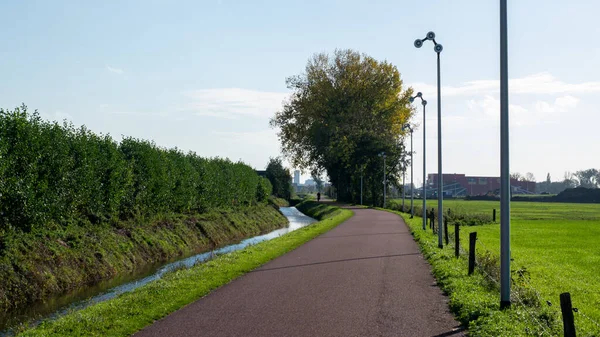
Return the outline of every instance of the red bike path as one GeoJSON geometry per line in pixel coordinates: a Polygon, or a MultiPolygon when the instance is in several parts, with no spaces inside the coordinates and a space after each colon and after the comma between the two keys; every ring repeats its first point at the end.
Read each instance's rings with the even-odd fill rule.
{"type": "Polygon", "coordinates": [[[446,297],[436,285],[430,266],[421,254],[402,218],[392,213],[370,209],[354,209],[355,215],[332,230],[218,289],[201,299],[173,313],[136,333],[136,337],[173,336],[410,336],[461,336],[465,334],[449,311],[446,297]]]}

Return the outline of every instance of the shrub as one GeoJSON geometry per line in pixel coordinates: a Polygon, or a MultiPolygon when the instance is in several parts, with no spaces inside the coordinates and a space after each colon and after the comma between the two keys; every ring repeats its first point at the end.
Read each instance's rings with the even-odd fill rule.
{"type": "Polygon", "coordinates": [[[246,206],[265,201],[272,188],[269,183],[259,177],[251,167],[240,162],[234,163],[226,159],[215,158],[211,159],[202,158],[193,153],[184,154],[179,149],[164,149],[151,142],[132,138],[124,138],[120,144],[107,135],[96,135],[84,127],[76,128],[71,124],[43,121],[37,112],[29,113],[24,105],[12,111],[0,109],[0,232],[13,229],[29,231],[36,226],[44,226],[51,222],[62,224],[86,219],[93,223],[170,212],[202,212],[210,209],[246,206]]]}

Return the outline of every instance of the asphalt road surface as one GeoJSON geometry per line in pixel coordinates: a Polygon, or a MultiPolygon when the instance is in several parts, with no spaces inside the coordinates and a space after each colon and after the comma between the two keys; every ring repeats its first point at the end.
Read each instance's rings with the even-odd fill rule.
{"type": "Polygon", "coordinates": [[[165,336],[410,336],[463,336],[464,332],[448,310],[447,299],[436,285],[429,264],[425,261],[402,219],[391,213],[369,209],[354,209],[355,216],[344,223],[289,253],[280,257],[220,288],[201,299],[158,321],[137,333],[136,337],[165,336]]]}

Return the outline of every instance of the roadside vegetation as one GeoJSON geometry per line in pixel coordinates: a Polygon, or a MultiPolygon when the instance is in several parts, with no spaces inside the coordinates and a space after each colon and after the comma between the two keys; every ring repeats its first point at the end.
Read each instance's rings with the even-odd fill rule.
{"type": "MultiPolygon", "coordinates": [[[[600,306],[600,281],[597,276],[600,263],[600,251],[596,238],[600,236],[600,204],[567,204],[539,202],[512,202],[511,207],[511,233],[513,305],[510,310],[500,311],[499,306],[499,222],[476,226],[461,226],[461,245],[464,250],[460,259],[454,258],[454,225],[449,225],[450,245],[440,250],[437,246],[437,236],[430,230],[422,231],[422,218],[409,219],[406,213],[402,214],[432,267],[439,284],[449,295],[451,309],[462,323],[469,326],[469,334],[476,336],[553,336],[562,334],[562,322],[559,297],[560,293],[570,292],[574,307],[579,309],[574,315],[578,336],[600,336],[600,306]],[[477,232],[477,268],[474,275],[467,276],[467,252],[470,232],[477,232]]],[[[490,214],[495,207],[499,211],[499,203],[494,201],[472,201],[448,200],[444,202],[444,209],[451,208],[451,213],[480,214],[490,214]]],[[[437,208],[436,201],[428,201],[428,208],[437,208]]]]}
{"type": "Polygon", "coordinates": [[[287,200],[282,198],[278,198],[273,196],[271,197],[269,197],[269,203],[279,208],[280,207],[288,207],[290,206],[290,202],[287,200]]]}
{"type": "Polygon", "coordinates": [[[162,148],[148,141],[126,137],[118,143],[108,135],[96,135],[84,127],[77,128],[67,123],[46,122],[22,105],[14,110],[0,110],[0,310],[6,310],[79,287],[96,283],[141,266],[191,252],[206,250],[285,226],[287,220],[267,203],[273,189],[270,180],[261,177],[248,165],[217,158],[209,159],[175,149],[162,148]]]}
{"type": "Polygon", "coordinates": [[[189,269],[178,270],[129,293],[125,293],[115,298],[66,315],[54,321],[47,321],[34,328],[23,330],[19,336],[128,336],[172,312],[204,296],[213,290],[233,280],[271,260],[292,250],[321,234],[325,233],[352,216],[351,211],[307,201],[298,206],[308,215],[316,216],[320,221],[269,241],[266,241],[239,251],[219,256],[208,262],[197,265],[189,269]]]}

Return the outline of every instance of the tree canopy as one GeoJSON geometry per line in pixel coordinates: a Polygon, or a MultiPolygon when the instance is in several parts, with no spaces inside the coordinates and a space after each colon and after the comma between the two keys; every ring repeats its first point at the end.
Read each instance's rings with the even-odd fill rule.
{"type": "Polygon", "coordinates": [[[406,158],[401,138],[406,132],[402,129],[413,113],[409,100],[412,89],[404,90],[400,74],[396,67],[385,61],[378,61],[367,55],[351,50],[337,50],[331,55],[323,53],[314,55],[308,62],[304,73],[287,78],[286,83],[293,92],[283,107],[271,120],[271,126],[280,129],[278,134],[284,154],[293,166],[309,170],[315,175],[325,172],[338,192],[338,200],[355,201],[360,198],[360,174],[364,174],[365,191],[375,205],[382,194],[383,160],[378,154],[385,153],[387,161],[386,173],[392,184],[398,181],[400,162],[406,158]]]}

